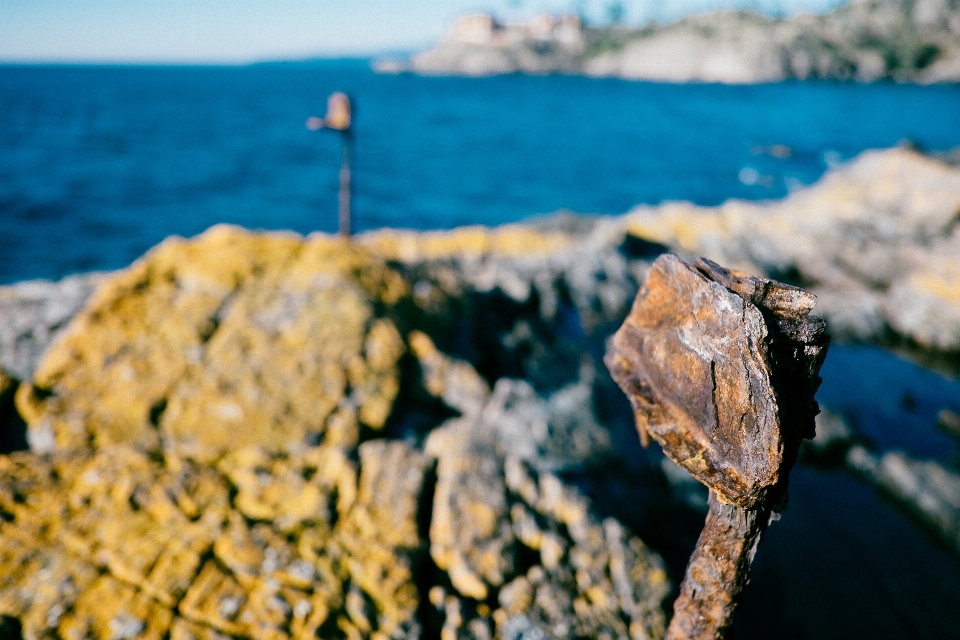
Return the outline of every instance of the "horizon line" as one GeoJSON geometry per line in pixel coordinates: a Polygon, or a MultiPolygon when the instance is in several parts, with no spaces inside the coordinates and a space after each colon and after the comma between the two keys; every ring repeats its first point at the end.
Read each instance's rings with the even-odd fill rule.
{"type": "Polygon", "coordinates": [[[236,61],[232,60],[204,59],[193,60],[187,59],[129,60],[103,59],[0,59],[0,67],[68,67],[72,66],[133,67],[243,67],[278,64],[306,64],[322,62],[350,61],[355,62],[371,62],[377,59],[387,57],[409,57],[412,53],[391,51],[383,53],[347,55],[322,55],[298,58],[268,58],[236,61]]]}

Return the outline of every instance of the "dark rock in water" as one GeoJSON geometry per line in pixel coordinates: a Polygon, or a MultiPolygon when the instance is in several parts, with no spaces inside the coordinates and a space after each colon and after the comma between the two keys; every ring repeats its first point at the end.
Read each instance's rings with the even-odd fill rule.
{"type": "MultiPolygon", "coordinates": [[[[813,441],[804,443],[803,456],[809,461],[829,467],[843,466],[870,484],[884,497],[892,501],[940,542],[956,554],[960,556],[960,473],[948,462],[940,460],[921,460],[900,451],[877,452],[840,415],[825,410],[817,418],[817,434],[813,441]]],[[[942,425],[956,414],[948,410],[940,412],[942,425]]]]}
{"type": "Polygon", "coordinates": [[[947,409],[939,411],[938,418],[938,427],[943,431],[956,438],[960,439],[960,413],[947,409]]]}
{"type": "Polygon", "coordinates": [[[804,441],[801,448],[801,454],[803,458],[827,466],[842,466],[847,452],[857,441],[855,433],[842,416],[825,408],[816,418],[816,435],[812,440],[804,441]]]}
{"type": "Polygon", "coordinates": [[[955,167],[960,167],[960,145],[947,151],[933,154],[937,158],[955,167]]]}
{"type": "Polygon", "coordinates": [[[861,445],[854,445],[847,454],[847,464],[850,469],[873,484],[881,493],[892,500],[956,554],[960,554],[960,473],[938,461],[930,460],[917,460],[902,452],[894,451],[878,454],[861,445]]]}

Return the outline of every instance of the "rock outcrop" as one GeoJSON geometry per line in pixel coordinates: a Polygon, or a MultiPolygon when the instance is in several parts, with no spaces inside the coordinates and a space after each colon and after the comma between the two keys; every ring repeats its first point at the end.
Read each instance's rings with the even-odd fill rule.
{"type": "Polygon", "coordinates": [[[866,152],[848,164],[830,173],[812,187],[794,193],[782,201],[762,203],[731,201],[715,209],[680,203],[639,207],[626,216],[629,231],[634,234],[671,247],[688,257],[707,256],[720,263],[752,273],[762,273],[803,286],[818,295],[818,305],[827,320],[833,337],[870,341],[904,341],[924,349],[957,354],[960,346],[960,170],[908,149],[866,152]]]}
{"type": "MultiPolygon", "coordinates": [[[[0,399],[16,397],[15,419],[24,419],[31,450],[0,458],[0,627],[21,627],[23,636],[198,637],[662,637],[669,584],[663,561],[621,522],[594,509],[574,479],[623,467],[617,407],[598,359],[606,336],[622,321],[652,258],[670,249],[687,257],[702,255],[751,272],[804,285],[816,293],[833,335],[859,340],[910,344],[955,360],[960,348],[960,229],[960,171],[912,150],[869,152],[779,203],[730,202],[716,209],[675,202],[606,218],[560,215],[522,225],[425,233],[380,231],[345,241],[321,235],[259,234],[219,226],[192,240],[170,239],[127,269],[111,275],[0,288],[0,312],[15,329],[0,356],[0,399]]],[[[951,503],[939,470],[925,463],[873,454],[858,472],[914,506],[951,503]]]]}
{"type": "MultiPolygon", "coordinates": [[[[493,387],[469,362],[447,355],[436,344],[463,342],[461,319],[447,288],[411,275],[383,236],[352,243],[320,235],[259,234],[218,226],[193,240],[169,239],[131,267],[105,279],[15,393],[32,450],[0,458],[0,617],[27,637],[417,638],[438,633],[443,637],[662,637],[665,622],[662,604],[671,587],[661,558],[614,519],[597,517],[585,496],[557,473],[611,453],[609,434],[594,415],[592,364],[581,359],[537,389],[530,382],[498,376],[493,387]]],[[[433,245],[438,254],[505,256],[516,243],[508,231],[453,234],[433,245]]],[[[543,234],[545,252],[564,239],[543,234]]],[[[535,368],[544,354],[528,354],[527,365],[535,368]]],[[[497,345],[498,327],[483,327],[497,345]]]]}
{"type": "MultiPolygon", "coordinates": [[[[544,14],[523,25],[505,25],[488,15],[476,14],[462,17],[452,25],[446,38],[440,46],[419,55],[413,60],[413,68],[420,73],[455,73],[474,76],[510,73],[520,71],[529,73],[560,72],[575,73],[581,68],[585,47],[585,33],[580,18],[574,15],[556,18],[544,14]]],[[[398,71],[403,67],[386,68],[378,66],[381,70],[398,71]]]]}
{"type": "Polygon", "coordinates": [[[504,73],[568,73],[670,82],[716,82],[737,84],[781,81],[790,78],[828,78],[873,81],[886,78],[924,83],[960,81],[960,5],[954,0],[855,0],[823,16],[802,14],[789,18],[772,18],[745,11],[726,11],[690,16],[668,25],[651,24],[639,29],[619,27],[577,29],[577,37],[560,38],[552,33],[532,30],[528,25],[502,26],[491,19],[486,38],[465,38],[457,24],[443,43],[413,59],[411,69],[419,73],[436,74],[485,75],[504,73]]]}
{"type": "MultiPolygon", "coordinates": [[[[539,380],[546,385],[550,367],[536,358],[565,357],[578,368],[579,353],[566,353],[557,327],[590,332],[621,322],[653,257],[670,250],[691,261],[701,256],[749,272],[811,289],[834,337],[867,342],[912,344],[930,352],[950,354],[960,351],[960,265],[960,169],[944,161],[908,148],[869,151],[827,173],[820,181],[779,201],[756,202],[732,200],[718,207],[701,207],[683,201],[640,206],[620,217],[596,217],[562,214],[499,228],[466,227],[450,232],[377,231],[356,236],[356,243],[391,266],[431,335],[451,352],[483,367],[507,365],[489,362],[502,354],[483,349],[485,327],[506,332],[497,339],[501,348],[528,353],[526,370],[513,361],[509,366],[521,378],[540,365],[539,380]],[[551,325],[553,354],[546,354],[531,340],[538,321],[551,325]],[[453,331],[449,317],[462,322],[453,331]]],[[[61,305],[57,292],[73,279],[63,283],[27,283],[0,288],[0,309],[8,327],[22,327],[0,352],[0,366],[17,379],[33,379],[38,356],[94,287],[90,283],[69,307],[61,305]],[[19,344],[27,344],[32,355],[14,363],[19,344]],[[48,318],[33,309],[63,308],[48,318]]]]}

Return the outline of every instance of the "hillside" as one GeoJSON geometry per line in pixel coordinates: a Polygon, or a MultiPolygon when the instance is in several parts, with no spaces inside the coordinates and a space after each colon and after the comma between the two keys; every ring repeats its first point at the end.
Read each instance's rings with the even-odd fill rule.
{"type": "Polygon", "coordinates": [[[960,0],[854,0],[826,15],[801,14],[788,18],[773,18],[746,11],[727,11],[695,15],[667,25],[650,24],[640,28],[616,27],[590,28],[572,16],[557,18],[544,15],[522,25],[504,24],[487,15],[470,15],[457,20],[442,43],[414,57],[408,67],[381,62],[374,65],[381,71],[409,70],[423,74],[478,76],[511,73],[551,74],[558,73],[670,82],[713,82],[743,84],[814,78],[853,80],[867,82],[888,79],[904,82],[937,83],[960,81],[960,0]]]}

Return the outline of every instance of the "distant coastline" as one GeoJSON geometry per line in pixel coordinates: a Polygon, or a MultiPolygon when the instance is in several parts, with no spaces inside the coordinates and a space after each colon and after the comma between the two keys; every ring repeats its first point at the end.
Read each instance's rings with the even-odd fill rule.
{"type": "Polygon", "coordinates": [[[483,76],[516,73],[539,74],[569,74],[667,82],[710,82],[730,84],[749,84],[798,79],[832,79],[868,82],[887,80],[925,84],[960,82],[960,9],[936,0],[854,0],[825,15],[800,14],[789,18],[774,18],[747,11],[724,11],[695,15],[664,25],[588,27],[577,16],[539,16],[525,24],[506,24],[487,14],[464,15],[453,24],[442,43],[407,60],[385,56],[374,61],[374,70],[385,73],[411,72],[427,75],[483,76]]]}

